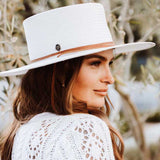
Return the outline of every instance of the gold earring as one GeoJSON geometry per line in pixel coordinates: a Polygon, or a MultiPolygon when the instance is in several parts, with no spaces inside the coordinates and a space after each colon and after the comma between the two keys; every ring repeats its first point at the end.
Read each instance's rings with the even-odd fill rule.
{"type": "Polygon", "coordinates": [[[65,87],[65,83],[63,81],[62,86],[64,89],[65,87]]]}

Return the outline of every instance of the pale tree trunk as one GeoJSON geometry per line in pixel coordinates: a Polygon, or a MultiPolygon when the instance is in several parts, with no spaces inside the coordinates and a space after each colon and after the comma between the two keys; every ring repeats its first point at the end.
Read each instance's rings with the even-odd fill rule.
{"type": "Polygon", "coordinates": [[[144,136],[143,123],[142,123],[138,112],[136,107],[132,101],[131,100],[128,94],[125,94],[120,88],[117,83],[115,83],[115,87],[116,91],[120,94],[122,99],[123,99],[123,103],[125,107],[124,109],[125,115],[126,118],[130,126],[134,137],[137,143],[137,144],[141,151],[141,155],[142,159],[149,160],[151,160],[150,157],[148,150],[148,148],[146,146],[145,138],[144,136]]]}

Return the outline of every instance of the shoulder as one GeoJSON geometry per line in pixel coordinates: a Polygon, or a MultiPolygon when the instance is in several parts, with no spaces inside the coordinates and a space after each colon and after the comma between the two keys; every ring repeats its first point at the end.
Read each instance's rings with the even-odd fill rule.
{"type": "Polygon", "coordinates": [[[109,130],[108,127],[105,122],[101,119],[93,115],[80,113],[69,115],[57,115],[52,113],[46,112],[45,112],[35,116],[25,124],[20,127],[17,133],[17,135],[23,135],[26,131],[30,131],[28,135],[29,137],[29,134],[34,135],[32,134],[44,132],[43,134],[45,134],[46,131],[51,132],[57,130],[60,132],[61,130],[66,131],[79,131],[84,130],[93,131],[93,130],[97,132],[102,132],[102,131],[109,134],[109,130]]]}
{"type": "Polygon", "coordinates": [[[73,122],[74,122],[73,127],[77,127],[78,126],[82,128],[85,128],[83,127],[90,129],[90,130],[93,129],[108,130],[108,126],[107,125],[103,120],[96,116],[89,114],[83,114],[79,113],[81,114],[72,114],[70,117],[73,122]]]}
{"type": "Polygon", "coordinates": [[[107,136],[111,136],[110,135],[109,129],[107,125],[103,120],[96,116],[88,114],[75,114],[71,115],[71,118],[73,122],[72,129],[71,127],[72,131],[76,132],[76,136],[78,134],[86,135],[90,135],[94,136],[92,138],[97,135],[98,136],[103,137],[107,135],[107,136]]]}
{"type": "Polygon", "coordinates": [[[48,131],[53,130],[55,131],[55,129],[60,131],[60,130],[67,131],[78,131],[80,132],[81,130],[98,132],[102,132],[109,134],[109,130],[107,125],[103,120],[96,116],[89,114],[80,113],[68,115],[57,115],[52,113],[46,112],[34,116],[28,123],[27,123],[22,126],[21,125],[20,131],[23,130],[30,130],[30,133],[35,132],[40,132],[46,130],[48,131]]]}
{"type": "Polygon", "coordinates": [[[32,125],[34,129],[40,127],[45,127],[45,126],[49,128],[54,126],[58,124],[59,129],[60,128],[64,128],[62,127],[69,126],[66,128],[71,128],[78,125],[83,126],[87,126],[88,124],[88,127],[98,128],[100,127],[105,129],[109,129],[108,128],[106,124],[103,120],[96,116],[90,114],[80,113],[73,114],[69,115],[57,115],[53,113],[45,112],[40,114],[39,114],[35,116],[28,122],[21,127],[24,128],[32,128],[32,125]]]}
{"type": "Polygon", "coordinates": [[[71,115],[71,117],[74,122],[71,128],[69,129],[67,138],[69,138],[70,142],[74,147],[74,152],[81,153],[80,155],[84,155],[85,156],[81,159],[85,158],[86,159],[104,159],[107,157],[111,159],[114,159],[113,152],[112,144],[109,130],[105,122],[99,118],[93,115],[85,114],[73,114],[75,115],[71,115]]]}
{"type": "MultiPolygon", "coordinates": [[[[28,154],[33,155],[37,158],[42,157],[40,156],[47,157],[46,159],[56,157],[63,160],[65,156],[65,159],[89,159],[98,158],[96,159],[107,157],[111,155],[113,156],[112,146],[110,137],[110,133],[108,128],[104,121],[97,117],[93,115],[85,114],[59,115],[48,113],[42,113],[34,117],[27,123],[19,128],[14,140],[13,152],[14,154],[18,150],[23,151],[18,154],[19,155],[20,153],[23,158],[26,152],[26,158],[28,154]]],[[[15,157],[18,155],[13,154],[15,157]]]]}

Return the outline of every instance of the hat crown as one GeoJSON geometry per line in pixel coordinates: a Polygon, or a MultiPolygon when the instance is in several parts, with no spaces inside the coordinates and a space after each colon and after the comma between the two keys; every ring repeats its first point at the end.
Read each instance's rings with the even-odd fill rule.
{"type": "Polygon", "coordinates": [[[106,42],[112,42],[112,38],[106,22],[105,14],[104,9],[102,5],[98,3],[83,3],[85,4],[72,5],[64,7],[53,9],[33,16],[26,19],[23,23],[26,36],[27,43],[29,54],[30,60],[34,60],[57,52],[88,45],[96,44],[106,42]]]}

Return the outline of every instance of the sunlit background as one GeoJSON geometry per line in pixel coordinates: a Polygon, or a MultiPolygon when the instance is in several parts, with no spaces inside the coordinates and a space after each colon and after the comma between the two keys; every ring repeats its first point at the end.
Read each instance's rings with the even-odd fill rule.
{"type": "MultiPolygon", "coordinates": [[[[91,2],[98,2],[104,5],[106,16],[106,20],[111,30],[113,38],[116,44],[120,44],[129,42],[146,41],[152,41],[156,43],[156,47],[144,51],[132,53],[126,56],[125,53],[118,56],[112,66],[112,70],[115,80],[115,85],[110,86],[109,95],[112,101],[114,108],[109,118],[112,123],[121,133],[124,139],[125,145],[125,160],[160,160],[160,1],[158,0],[0,0],[0,71],[18,67],[29,63],[28,53],[22,23],[25,18],[40,12],[63,6],[91,2]]],[[[14,77],[0,78],[0,134],[8,127],[12,120],[12,102],[18,90],[19,81],[21,76],[14,77]]]]}

